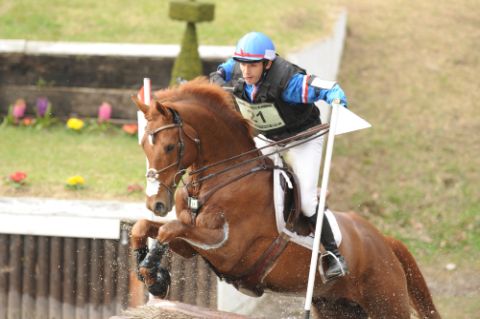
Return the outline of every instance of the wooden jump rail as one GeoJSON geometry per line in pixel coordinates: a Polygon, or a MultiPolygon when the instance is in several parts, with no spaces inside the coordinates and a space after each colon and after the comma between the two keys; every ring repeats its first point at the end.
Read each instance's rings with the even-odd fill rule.
{"type": "Polygon", "coordinates": [[[123,314],[111,317],[110,319],[138,319],[142,318],[155,319],[165,318],[186,319],[208,318],[211,319],[249,319],[250,317],[222,311],[217,311],[188,304],[179,302],[154,299],[149,302],[146,306],[128,310],[123,314]]]}

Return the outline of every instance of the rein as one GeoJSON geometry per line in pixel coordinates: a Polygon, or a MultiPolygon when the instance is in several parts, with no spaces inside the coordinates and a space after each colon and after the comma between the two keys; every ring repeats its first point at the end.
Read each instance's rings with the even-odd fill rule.
{"type": "MultiPolygon", "coordinates": [[[[330,124],[320,124],[294,136],[273,142],[260,148],[256,148],[229,158],[224,159],[189,172],[189,176],[197,176],[208,169],[227,163],[258,151],[259,155],[242,161],[205,176],[199,177],[184,185],[186,191],[188,208],[189,207],[193,226],[200,209],[203,204],[216,192],[227,185],[254,173],[266,170],[272,170],[276,168],[286,170],[286,168],[266,164],[264,159],[271,155],[282,152],[295,146],[303,144],[327,133],[330,124]],[[218,184],[208,190],[199,198],[198,194],[201,182],[208,180],[258,160],[263,160],[262,164],[218,184]],[[281,149],[263,155],[260,150],[276,145],[281,145],[281,149]],[[190,196],[188,189],[189,185],[195,190],[196,196],[190,196]],[[295,142],[287,146],[286,144],[293,141],[295,142]],[[314,134],[323,131],[325,131],[318,135],[314,134]]],[[[257,296],[263,295],[263,289],[262,284],[263,280],[274,267],[278,258],[285,249],[289,241],[289,236],[282,232],[274,240],[267,249],[254,264],[242,274],[238,276],[223,276],[210,264],[219,277],[231,282],[238,288],[244,288],[257,296]]],[[[165,186],[169,193],[169,197],[173,197],[173,190],[160,181],[159,176],[160,173],[174,166],[177,166],[177,172],[174,178],[174,184],[171,188],[176,187],[176,179],[178,175],[182,174],[186,171],[182,166],[185,145],[184,143],[183,134],[193,141],[196,145],[198,149],[198,156],[200,156],[200,139],[191,137],[184,131],[183,123],[179,114],[174,110],[169,108],[173,115],[173,123],[162,126],[151,131],[145,131],[148,135],[149,141],[153,144],[154,135],[164,130],[177,128],[179,136],[177,161],[158,170],[154,169],[149,169],[147,173],[147,178],[151,178],[157,180],[160,184],[165,186]]]]}
{"type": "MultiPolygon", "coordinates": [[[[313,127],[305,131],[291,137],[286,138],[281,140],[270,143],[267,145],[260,148],[256,148],[251,150],[234,156],[202,167],[196,170],[188,172],[190,176],[196,174],[200,173],[206,170],[224,163],[243,157],[247,155],[269,147],[277,145],[287,144],[288,142],[306,137],[308,138],[300,140],[299,142],[291,146],[285,147],[277,151],[264,155],[256,157],[250,161],[240,163],[238,166],[244,165],[241,163],[248,163],[254,160],[264,158],[274,154],[307,142],[317,137],[319,136],[312,136],[313,138],[310,135],[321,131],[329,128],[329,124],[325,123],[313,127]]],[[[328,130],[323,133],[320,136],[326,134],[328,130]]],[[[235,166],[231,168],[237,168],[235,166]]]]}
{"type": "MultiPolygon", "coordinates": [[[[321,124],[294,136],[277,141],[265,146],[251,150],[229,158],[216,162],[193,171],[189,172],[190,176],[198,174],[205,171],[205,170],[245,156],[247,155],[275,145],[281,145],[296,139],[296,142],[288,146],[285,146],[278,150],[266,154],[262,154],[255,157],[227,167],[219,171],[201,177],[185,185],[185,189],[190,185],[197,187],[202,182],[213,178],[237,168],[261,159],[264,159],[274,154],[279,153],[312,140],[327,133],[328,131],[329,124],[321,124]],[[325,129],[326,131],[319,135],[312,135],[325,129]],[[306,138],[302,137],[309,136],[306,138]]],[[[251,174],[261,171],[277,169],[287,170],[286,168],[272,165],[266,165],[265,162],[261,165],[253,168],[215,186],[203,194],[201,198],[188,196],[187,199],[188,205],[191,210],[192,220],[193,224],[199,209],[213,194],[225,186],[251,174]]]]}
{"type": "MultiPolygon", "coordinates": [[[[229,184],[249,175],[261,171],[277,169],[286,169],[284,168],[271,165],[266,165],[264,161],[262,165],[253,168],[217,185],[208,191],[202,196],[190,196],[188,190],[189,185],[198,191],[200,183],[213,178],[230,171],[258,160],[262,160],[274,154],[279,153],[312,140],[327,133],[330,124],[324,123],[313,127],[296,135],[270,143],[262,147],[253,149],[248,151],[210,164],[189,172],[189,176],[195,176],[207,170],[243,157],[258,151],[259,155],[254,157],[229,166],[216,172],[195,179],[185,185],[187,196],[186,200],[191,211],[192,219],[193,224],[200,208],[215,192],[229,184]],[[275,145],[285,145],[292,141],[296,141],[288,146],[284,146],[279,149],[264,155],[259,151],[275,145]],[[326,130],[319,135],[314,134],[326,130]]],[[[194,142],[198,149],[200,155],[200,139],[191,137],[184,131],[182,119],[176,110],[168,108],[173,116],[173,123],[167,124],[150,131],[146,129],[145,133],[148,138],[150,143],[153,144],[155,135],[164,130],[177,128],[179,136],[177,161],[160,169],[149,168],[146,175],[147,179],[157,181],[168,190],[169,198],[173,196],[174,190],[177,184],[177,176],[185,173],[186,169],[182,167],[182,161],[185,151],[184,152],[185,145],[183,135],[184,135],[194,142]],[[170,187],[162,182],[159,178],[159,174],[175,166],[177,166],[177,172],[174,179],[174,184],[170,187]]]]}

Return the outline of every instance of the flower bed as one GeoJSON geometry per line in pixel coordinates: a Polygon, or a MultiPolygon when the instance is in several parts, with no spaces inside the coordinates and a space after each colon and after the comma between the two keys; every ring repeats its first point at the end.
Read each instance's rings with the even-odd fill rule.
{"type": "Polygon", "coordinates": [[[137,134],[138,128],[136,122],[122,125],[112,123],[111,118],[113,106],[106,102],[98,106],[98,118],[90,118],[70,117],[66,122],[54,117],[54,107],[46,97],[38,97],[36,105],[28,106],[24,99],[18,99],[10,105],[8,114],[1,120],[0,130],[2,139],[0,176],[3,176],[0,183],[0,196],[9,195],[59,197],[120,198],[142,199],[145,162],[144,155],[138,145],[137,134]]]}

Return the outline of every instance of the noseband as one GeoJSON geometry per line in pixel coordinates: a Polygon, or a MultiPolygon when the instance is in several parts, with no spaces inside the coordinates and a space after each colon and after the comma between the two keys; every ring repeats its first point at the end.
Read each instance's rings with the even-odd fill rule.
{"type": "Polygon", "coordinates": [[[183,135],[187,136],[191,140],[199,147],[201,141],[197,138],[194,138],[188,135],[184,130],[182,119],[176,110],[168,108],[173,116],[173,123],[164,125],[155,129],[151,130],[146,130],[145,133],[147,138],[152,145],[154,144],[154,138],[156,134],[168,129],[178,129],[178,134],[179,138],[178,143],[178,149],[177,158],[176,162],[174,162],[160,169],[150,168],[147,170],[146,177],[149,182],[154,182],[156,181],[168,191],[170,200],[173,196],[173,190],[177,185],[177,176],[182,174],[186,171],[182,166],[182,162],[185,151],[185,145],[183,135]],[[161,173],[175,166],[177,166],[177,171],[174,178],[174,182],[172,186],[169,186],[162,182],[159,177],[161,173]]]}

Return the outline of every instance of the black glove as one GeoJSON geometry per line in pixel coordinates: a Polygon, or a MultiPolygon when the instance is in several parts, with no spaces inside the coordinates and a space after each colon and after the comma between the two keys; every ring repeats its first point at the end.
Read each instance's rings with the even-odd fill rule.
{"type": "Polygon", "coordinates": [[[209,75],[210,82],[213,83],[217,84],[221,86],[225,85],[226,81],[225,80],[225,72],[223,68],[219,68],[217,71],[213,72],[209,75]]]}

